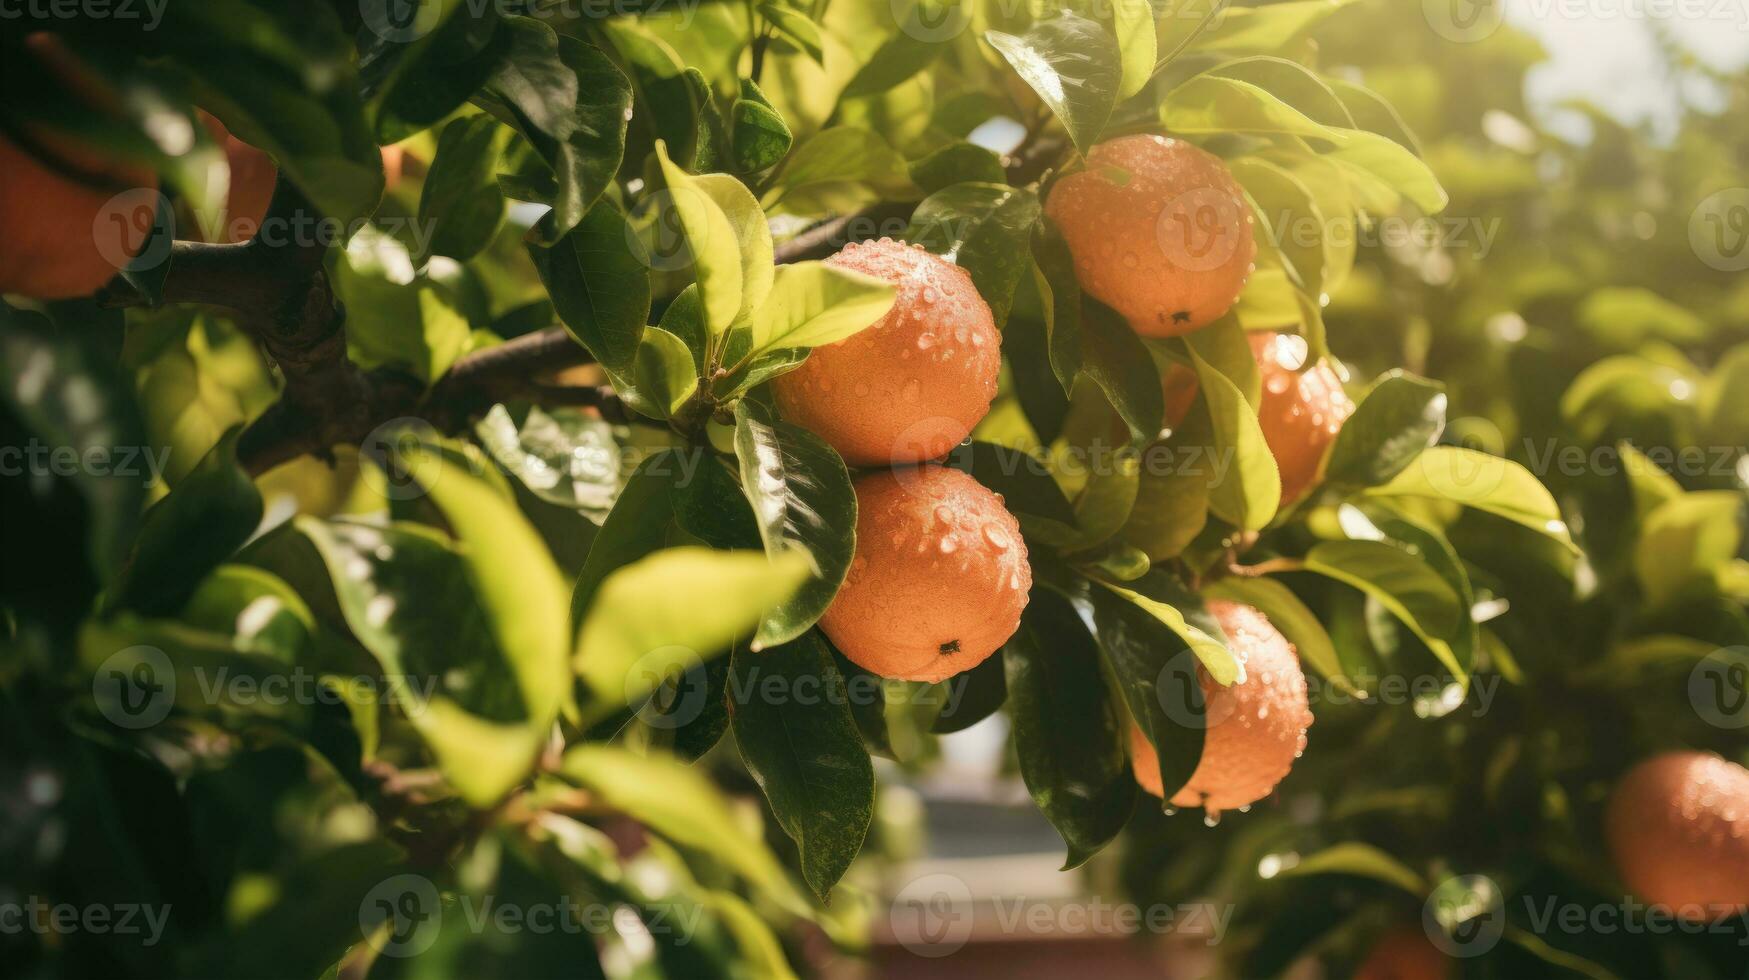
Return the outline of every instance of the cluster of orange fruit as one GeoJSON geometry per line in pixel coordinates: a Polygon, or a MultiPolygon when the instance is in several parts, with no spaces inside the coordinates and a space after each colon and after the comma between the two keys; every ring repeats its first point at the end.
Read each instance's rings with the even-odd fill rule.
{"type": "MultiPolygon", "coordinates": [[[[773,383],[784,416],[817,432],[853,465],[885,467],[858,478],[857,544],[848,578],[820,624],[850,660],[884,677],[935,682],[972,668],[999,649],[1016,631],[1031,582],[1024,544],[1002,500],[965,475],[933,464],[971,433],[989,409],[1000,365],[1000,338],[989,309],[965,271],[914,246],[886,239],[851,245],[828,261],[893,283],[900,294],[884,319],[856,336],[815,351],[799,370],[773,383]]],[[[1089,294],[1125,316],[1139,334],[1160,338],[1206,327],[1229,312],[1253,270],[1252,214],[1239,185],[1220,159],[1184,141],[1141,134],[1095,146],[1084,169],[1061,178],[1045,205],[1072,252],[1077,279],[1089,294]]],[[[1310,717],[1305,680],[1292,647],[1256,609],[1218,602],[1211,607],[1247,667],[1243,680],[1224,688],[1202,675],[1211,720],[1202,762],[1174,803],[1220,809],[1245,806],[1269,794],[1303,748],[1310,717]]],[[[1259,333],[1251,341],[1264,376],[1260,415],[1289,500],[1314,485],[1323,456],[1353,406],[1329,365],[1305,366],[1305,344],[1296,336],[1259,333]]],[[[1195,375],[1175,368],[1162,378],[1170,425],[1180,423],[1194,403],[1195,375]]],[[[1163,794],[1151,739],[1135,728],[1131,753],[1139,783],[1155,795],[1163,794]]]]}

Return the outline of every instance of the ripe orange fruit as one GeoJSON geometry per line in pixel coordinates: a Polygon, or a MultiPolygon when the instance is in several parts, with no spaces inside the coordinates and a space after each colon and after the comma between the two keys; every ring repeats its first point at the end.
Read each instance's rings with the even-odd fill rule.
{"type": "Polygon", "coordinates": [[[988,411],[995,393],[1000,362],[1000,339],[991,311],[964,270],[920,248],[885,238],[875,242],[853,243],[826,261],[894,284],[899,292],[886,317],[852,337],[814,350],[800,368],[773,381],[777,403],[784,417],[819,434],[852,465],[870,466],[938,459],[963,440],[988,411]]]}
{"type": "Polygon", "coordinates": [[[230,243],[244,242],[254,237],[266,215],[277,180],[277,170],[271,157],[264,151],[240,140],[219,120],[203,110],[198,114],[214,140],[224,150],[230,169],[230,179],[225,210],[218,241],[230,243]]]}
{"type": "Polygon", "coordinates": [[[1017,522],[997,496],[963,472],[927,464],[916,469],[871,471],[854,482],[858,505],[855,554],[843,586],[820,622],[829,639],[853,662],[880,676],[933,683],[974,667],[1003,645],[1018,627],[1031,585],[1030,567],[1017,522]]]}
{"type": "MultiPolygon", "coordinates": [[[[1247,338],[1261,371],[1262,390],[1258,413],[1265,440],[1276,459],[1281,476],[1283,505],[1297,501],[1319,481],[1326,453],[1355,407],[1330,364],[1322,362],[1302,371],[1308,352],[1304,339],[1293,334],[1252,331],[1247,338]]],[[[1176,365],[1163,374],[1162,385],[1168,425],[1176,427],[1188,413],[1198,389],[1195,373],[1188,368],[1176,365]]]]}
{"type": "Polygon", "coordinates": [[[1163,337],[1185,334],[1216,321],[1235,304],[1252,271],[1256,248],[1252,235],[1254,218],[1237,181],[1219,158],[1185,141],[1143,133],[1099,143],[1089,152],[1085,169],[1061,178],[1050,192],[1045,212],[1061,229],[1072,254],[1079,283],[1090,294],[1126,317],[1138,334],[1163,337]]]}
{"type": "MultiPolygon", "coordinates": [[[[157,198],[157,175],[106,158],[44,127],[25,125],[17,140],[0,136],[0,288],[0,293],[17,293],[43,300],[87,296],[106,284],[144,244],[154,221],[157,198]]],[[[26,38],[26,48],[39,62],[37,69],[57,79],[97,111],[116,110],[115,94],[64,46],[57,36],[39,32],[26,38]]]]}
{"type": "MultiPolygon", "coordinates": [[[[1306,730],[1314,720],[1308,706],[1307,684],[1294,647],[1252,606],[1212,599],[1206,604],[1229,638],[1230,648],[1244,665],[1244,676],[1232,685],[1220,687],[1199,664],[1198,675],[1204,698],[1207,727],[1202,757],[1186,785],[1170,799],[1173,807],[1203,806],[1210,815],[1251,804],[1267,796],[1290,769],[1307,744],[1306,730]]],[[[1164,796],[1156,750],[1139,728],[1132,727],[1130,735],[1132,769],[1139,785],[1154,796],[1164,796]]]]}
{"type": "Polygon", "coordinates": [[[1423,929],[1409,926],[1400,926],[1387,931],[1375,945],[1354,974],[1354,980],[1447,980],[1452,974],[1452,960],[1433,945],[1423,929]]]}
{"type": "Polygon", "coordinates": [[[1740,913],[1749,903],[1749,769],[1714,755],[1689,750],[1659,754],[1636,765],[1616,785],[1606,810],[1605,831],[1617,867],[1631,891],[1648,902],[1669,907],[1678,915],[1692,921],[1714,921],[1740,913]]]}

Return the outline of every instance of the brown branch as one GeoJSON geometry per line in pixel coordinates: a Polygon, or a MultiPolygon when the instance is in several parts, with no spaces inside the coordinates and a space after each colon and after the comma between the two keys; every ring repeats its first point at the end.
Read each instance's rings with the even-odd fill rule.
{"type": "MultiPolygon", "coordinates": [[[[345,316],[323,268],[325,251],[319,215],[289,181],[281,179],[259,235],[242,245],[173,242],[162,290],[162,301],[212,306],[232,312],[284,377],[281,398],[250,425],[239,441],[239,460],[254,475],[304,455],[328,456],[336,445],[369,445],[379,428],[406,420],[421,420],[446,433],[456,432],[500,402],[529,398],[544,404],[594,408],[612,422],[645,421],[627,411],[609,386],[560,386],[544,380],[557,370],[593,362],[590,354],[563,329],[551,326],[461,358],[427,393],[417,378],[391,370],[362,371],[346,355],[345,316]]],[[[777,264],[825,258],[852,242],[902,235],[914,206],[901,202],[881,202],[853,214],[823,222],[774,248],[777,264]]],[[[1030,139],[1006,164],[1011,183],[1036,181],[1064,152],[1061,140],[1030,139]]],[[[146,306],[147,299],[118,277],[96,298],[107,307],[146,306]]]]}

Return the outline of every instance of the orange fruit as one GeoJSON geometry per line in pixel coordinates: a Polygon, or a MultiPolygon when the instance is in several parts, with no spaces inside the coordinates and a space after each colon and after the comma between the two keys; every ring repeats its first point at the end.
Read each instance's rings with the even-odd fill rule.
{"type": "Polygon", "coordinates": [[[1031,587],[1030,567],[1017,522],[996,495],[963,472],[932,465],[915,468],[870,472],[854,482],[858,504],[855,553],[845,581],[820,623],[829,638],[851,661],[880,676],[934,683],[977,666],[1015,633],[1031,587]]]}
{"type": "Polygon", "coordinates": [[[1433,944],[1422,929],[1409,926],[1399,926],[1388,931],[1378,941],[1354,974],[1354,980],[1447,980],[1452,974],[1452,961],[1433,944]]]}
{"type": "MultiPolygon", "coordinates": [[[[1283,505],[1297,501],[1319,481],[1326,454],[1355,407],[1334,370],[1324,361],[1302,371],[1307,355],[1306,342],[1295,334],[1252,331],[1247,338],[1261,371],[1262,390],[1258,413],[1265,440],[1276,459],[1281,478],[1283,505]]],[[[1188,368],[1176,365],[1163,374],[1162,385],[1168,426],[1177,427],[1188,413],[1198,389],[1195,373],[1188,368]]]]}
{"type": "Polygon", "coordinates": [[[1142,133],[1097,144],[1088,154],[1085,169],[1060,178],[1048,196],[1046,213],[1060,228],[1072,254],[1081,288],[1125,317],[1139,334],[1158,337],[1182,335],[1216,321],[1235,304],[1253,270],[1256,248],[1252,235],[1254,217],[1237,181],[1219,158],[1183,140],[1142,133]]]}
{"type": "Polygon", "coordinates": [[[277,181],[277,171],[273,161],[266,152],[240,140],[219,120],[202,110],[199,115],[212,137],[224,150],[231,171],[225,211],[221,225],[219,241],[230,243],[244,242],[254,237],[267,213],[277,181]]]}
{"type": "MultiPolygon", "coordinates": [[[[1245,666],[1243,678],[1223,688],[1199,665],[1197,670],[1205,704],[1206,731],[1202,757],[1187,783],[1169,800],[1174,807],[1203,806],[1209,814],[1250,805],[1268,795],[1287,773],[1307,744],[1306,732],[1313,720],[1308,704],[1307,684],[1294,647],[1252,606],[1212,599],[1206,605],[1228,636],[1231,650],[1245,666]]],[[[1154,796],[1164,796],[1156,750],[1139,727],[1130,731],[1132,769],[1139,785],[1154,796]]]]}
{"type": "MultiPolygon", "coordinates": [[[[0,249],[0,293],[16,293],[40,299],[59,299],[89,295],[105,285],[144,244],[153,225],[158,198],[156,174],[111,160],[44,127],[25,125],[17,140],[0,135],[0,249]]],[[[59,80],[97,112],[116,109],[115,94],[53,35],[38,33],[26,37],[26,48],[39,62],[38,69],[59,80]]]]}
{"type": "Polygon", "coordinates": [[[1605,816],[1605,832],[1617,867],[1629,888],[1644,901],[1673,909],[1675,914],[1692,921],[1715,921],[1740,913],[1749,903],[1749,769],[1709,753],[1675,750],[1644,760],[1622,777],[1613,791],[1605,816]]]}
{"type": "Polygon", "coordinates": [[[853,243],[826,261],[831,265],[876,277],[897,286],[896,301],[883,319],[852,337],[814,350],[800,368],[773,381],[777,404],[785,418],[815,431],[853,465],[870,466],[938,459],[963,440],[986,414],[996,391],[1001,341],[990,310],[964,270],[918,247],[885,238],[876,242],[853,243]]]}

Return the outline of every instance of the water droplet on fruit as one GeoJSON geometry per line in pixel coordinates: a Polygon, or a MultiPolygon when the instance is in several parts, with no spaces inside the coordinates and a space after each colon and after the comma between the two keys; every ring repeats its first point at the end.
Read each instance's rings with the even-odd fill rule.
{"type": "Polygon", "coordinates": [[[939,549],[942,554],[951,554],[957,550],[958,545],[953,536],[949,535],[943,537],[939,543],[939,549]]]}
{"type": "Polygon", "coordinates": [[[1282,394],[1286,392],[1291,382],[1287,376],[1278,374],[1270,377],[1266,386],[1270,393],[1278,395],[1282,394]]]}
{"type": "Polygon", "coordinates": [[[864,397],[868,396],[870,392],[870,388],[868,384],[864,382],[858,382],[854,388],[854,392],[857,397],[864,397]]]}
{"type": "Polygon", "coordinates": [[[1221,820],[1222,812],[1217,809],[1206,809],[1203,821],[1206,828],[1214,828],[1218,826],[1221,820]]]}
{"type": "Polygon", "coordinates": [[[1172,807],[1165,807],[1162,811],[1163,815],[1170,817],[1171,816],[1175,816],[1178,812],[1176,808],[1172,807]]]}
{"type": "Polygon", "coordinates": [[[951,525],[953,516],[953,511],[946,504],[936,506],[933,512],[935,519],[941,523],[951,525]]]}
{"type": "Polygon", "coordinates": [[[1122,259],[1123,265],[1127,268],[1134,269],[1139,266],[1139,257],[1133,252],[1126,252],[1122,259]]]}
{"type": "Polygon", "coordinates": [[[902,400],[908,403],[914,403],[918,401],[920,397],[920,382],[914,378],[905,382],[901,390],[901,396],[902,400]]]}
{"type": "Polygon", "coordinates": [[[996,551],[1006,551],[1010,545],[1010,540],[1006,531],[994,524],[989,524],[984,527],[982,532],[985,538],[996,551]]]}
{"type": "Polygon", "coordinates": [[[915,347],[921,351],[928,351],[936,345],[937,341],[936,337],[930,333],[921,333],[917,338],[915,347]]]}

